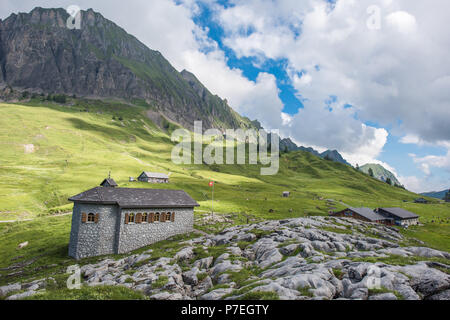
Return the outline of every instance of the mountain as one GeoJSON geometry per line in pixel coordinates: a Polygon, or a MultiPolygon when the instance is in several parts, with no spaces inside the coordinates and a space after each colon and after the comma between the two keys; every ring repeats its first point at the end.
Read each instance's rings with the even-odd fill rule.
{"type": "Polygon", "coordinates": [[[369,169],[373,169],[372,170],[374,174],[374,177],[384,182],[386,182],[387,178],[391,179],[393,185],[397,185],[399,186],[403,185],[401,184],[393,173],[386,169],[382,166],[378,164],[367,164],[360,167],[361,171],[367,174],[369,173],[369,169]]]}
{"type": "Polygon", "coordinates": [[[299,150],[303,151],[308,152],[316,156],[321,157],[321,154],[317,151],[310,147],[305,147],[301,146],[300,148],[299,146],[299,150]]]}
{"type": "Polygon", "coordinates": [[[448,191],[449,193],[449,189],[445,189],[445,190],[437,192],[432,191],[434,192],[421,193],[421,195],[434,198],[441,199],[441,200],[444,199],[447,193],[448,191]]]}
{"type": "Polygon", "coordinates": [[[310,147],[298,146],[289,138],[284,139],[280,140],[280,148],[281,152],[286,150],[290,152],[293,151],[303,151],[308,152],[323,159],[328,159],[334,162],[337,162],[351,166],[341,155],[337,150],[328,150],[322,153],[320,153],[312,148],[310,147]]]}
{"type": "Polygon", "coordinates": [[[320,157],[324,159],[328,159],[332,161],[337,162],[351,166],[340,154],[337,150],[328,150],[320,154],[320,157]]]}
{"type": "Polygon", "coordinates": [[[280,139],[280,144],[279,146],[281,151],[289,151],[287,152],[297,151],[299,150],[298,146],[289,138],[284,138],[286,139],[280,139]]]}
{"type": "Polygon", "coordinates": [[[0,23],[0,98],[7,100],[16,97],[13,93],[26,91],[38,93],[75,95],[83,97],[124,99],[129,102],[144,103],[170,120],[191,129],[195,120],[202,120],[204,128],[243,128],[252,127],[251,122],[234,112],[227,102],[212,94],[188,71],[178,72],[159,52],[152,50],[117,25],[91,9],[81,12],[81,30],[71,30],[66,27],[66,22],[69,15],[64,9],[45,9],[37,7],[29,13],[13,14],[0,23]]]}

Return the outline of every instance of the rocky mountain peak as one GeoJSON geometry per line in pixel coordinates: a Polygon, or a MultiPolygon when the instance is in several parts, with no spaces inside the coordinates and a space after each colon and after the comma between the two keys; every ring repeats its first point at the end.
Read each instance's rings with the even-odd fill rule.
{"type": "Polygon", "coordinates": [[[27,13],[14,14],[0,23],[0,100],[4,95],[1,90],[7,87],[19,91],[28,91],[49,94],[63,94],[100,99],[107,98],[117,98],[131,101],[144,100],[167,118],[187,128],[192,128],[195,120],[202,120],[205,128],[234,128],[251,126],[250,122],[233,111],[226,102],[213,95],[197,80],[195,76],[187,71],[180,73],[158,52],[150,49],[123,29],[93,10],[81,11],[81,30],[67,28],[68,13],[63,9],[49,9],[38,7],[27,13]]]}

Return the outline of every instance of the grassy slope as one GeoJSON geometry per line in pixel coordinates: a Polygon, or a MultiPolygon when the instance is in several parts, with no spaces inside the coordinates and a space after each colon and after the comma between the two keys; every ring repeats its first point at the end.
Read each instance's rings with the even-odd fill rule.
{"type": "MultiPolygon", "coordinates": [[[[325,199],[341,200],[353,206],[401,206],[420,215],[426,227],[404,231],[407,235],[427,242],[430,246],[450,251],[449,230],[450,204],[417,205],[403,200],[412,201],[417,195],[388,185],[344,165],[323,160],[305,152],[295,152],[283,155],[279,174],[275,176],[260,176],[258,166],[195,165],[177,166],[170,161],[170,154],[173,146],[167,133],[161,131],[143,116],[145,107],[120,105],[116,103],[80,102],[72,106],[64,106],[34,102],[30,105],[0,104],[2,115],[0,119],[0,220],[31,218],[57,211],[71,211],[71,204],[66,201],[68,197],[95,186],[111,171],[114,178],[123,187],[141,187],[154,188],[158,186],[141,183],[128,183],[128,177],[138,175],[142,170],[171,172],[171,184],[164,187],[185,190],[201,204],[198,214],[210,210],[210,189],[207,184],[211,178],[217,181],[215,192],[215,211],[225,213],[235,213],[235,223],[243,223],[247,220],[241,213],[247,213],[259,219],[277,219],[309,215],[326,214],[330,208],[325,199]],[[27,155],[24,151],[24,144],[34,144],[36,151],[27,155]],[[292,191],[292,196],[287,199],[281,198],[281,193],[286,190],[292,191]],[[112,120],[112,115],[123,117],[123,121],[112,120]]],[[[8,224],[0,224],[0,269],[11,265],[15,257],[20,256],[16,261],[26,261],[37,256],[37,261],[28,267],[36,274],[35,268],[55,263],[63,265],[72,262],[66,256],[70,225],[70,216],[49,218],[40,218],[33,221],[8,224]],[[17,244],[29,240],[31,245],[20,251],[16,250],[17,244]]],[[[339,204],[333,204],[337,209],[344,208],[339,204]]],[[[3,275],[12,271],[0,271],[3,275]]]]}

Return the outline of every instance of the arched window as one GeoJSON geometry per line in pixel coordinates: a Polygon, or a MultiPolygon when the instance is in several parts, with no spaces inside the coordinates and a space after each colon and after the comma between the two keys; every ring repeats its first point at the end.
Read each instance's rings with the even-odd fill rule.
{"type": "Polygon", "coordinates": [[[87,221],[90,222],[95,222],[95,215],[94,213],[90,213],[89,212],[87,221]]]}
{"type": "Polygon", "coordinates": [[[171,221],[171,213],[169,212],[167,212],[165,216],[165,221],[171,221]]]}
{"type": "Polygon", "coordinates": [[[142,215],[141,222],[146,223],[148,222],[148,213],[142,213],[142,215]]]}
{"type": "Polygon", "coordinates": [[[134,213],[130,213],[128,217],[128,222],[130,223],[134,223],[135,221],[135,215],[134,213]]]}
{"type": "Polygon", "coordinates": [[[158,211],[156,214],[155,212],[155,217],[154,221],[157,222],[161,221],[160,220],[160,214],[158,211]]]}

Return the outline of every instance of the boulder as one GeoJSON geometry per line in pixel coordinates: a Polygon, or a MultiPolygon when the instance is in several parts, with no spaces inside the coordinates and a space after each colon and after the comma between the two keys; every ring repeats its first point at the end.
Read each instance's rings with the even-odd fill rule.
{"type": "Polygon", "coordinates": [[[375,295],[369,297],[368,300],[398,300],[394,293],[384,293],[383,294],[379,294],[375,295]]]}
{"type": "Polygon", "coordinates": [[[193,265],[199,269],[207,269],[212,265],[214,258],[212,257],[208,257],[206,258],[205,258],[195,261],[193,265]]]}
{"type": "Polygon", "coordinates": [[[410,284],[412,288],[426,298],[441,292],[445,290],[450,289],[450,275],[433,268],[429,268],[426,263],[420,263],[410,266],[406,266],[398,268],[399,269],[411,277],[412,277],[410,284]]]}
{"type": "Polygon", "coordinates": [[[164,292],[160,292],[162,293],[158,293],[151,296],[150,297],[151,300],[183,300],[183,296],[179,293],[174,293],[164,292]]]}
{"type": "Polygon", "coordinates": [[[236,272],[241,270],[243,268],[242,267],[239,262],[234,264],[232,264],[229,260],[225,260],[219,264],[215,265],[213,269],[212,270],[212,275],[215,276],[216,276],[227,271],[232,271],[236,272]]]}
{"type": "Polygon", "coordinates": [[[211,278],[208,275],[197,287],[195,296],[198,296],[203,294],[208,290],[213,287],[213,283],[211,278]]]}
{"type": "Polygon", "coordinates": [[[229,250],[232,255],[237,256],[241,256],[242,254],[242,250],[238,247],[230,247],[229,250]]]}
{"type": "Polygon", "coordinates": [[[236,242],[244,241],[247,242],[251,242],[255,240],[256,239],[256,235],[252,233],[239,233],[235,239],[236,242]]]}
{"type": "Polygon", "coordinates": [[[192,259],[194,255],[193,248],[194,247],[188,247],[184,248],[177,253],[174,258],[177,260],[183,261],[184,260],[188,260],[192,259]]]}
{"type": "Polygon", "coordinates": [[[217,279],[217,284],[225,284],[231,282],[231,280],[230,275],[225,273],[226,274],[221,274],[217,279]]]}
{"type": "Polygon", "coordinates": [[[426,300],[450,300],[450,289],[446,290],[436,294],[426,298],[428,299],[426,300]]]}
{"type": "Polygon", "coordinates": [[[4,297],[13,292],[21,290],[22,287],[20,283],[14,283],[16,284],[11,284],[6,286],[0,287],[0,297],[4,297]]]}
{"type": "Polygon", "coordinates": [[[199,297],[199,300],[219,300],[224,296],[232,292],[234,290],[231,288],[221,288],[212,291],[199,297]]]}
{"type": "Polygon", "coordinates": [[[263,238],[254,244],[252,247],[255,253],[255,258],[259,266],[263,268],[270,266],[270,265],[280,261],[284,258],[277,248],[277,243],[270,239],[263,238]]]}
{"type": "Polygon", "coordinates": [[[184,282],[190,285],[195,286],[198,284],[198,280],[197,275],[199,273],[199,269],[196,267],[195,267],[189,271],[183,273],[182,277],[184,282]]]}
{"type": "Polygon", "coordinates": [[[286,288],[275,282],[272,282],[266,285],[260,286],[259,286],[251,290],[250,292],[273,292],[277,293],[281,301],[282,300],[295,300],[301,294],[296,290],[286,288]]]}
{"type": "Polygon", "coordinates": [[[360,287],[353,290],[353,291],[349,298],[353,300],[367,300],[368,296],[369,293],[368,288],[360,287]]]}
{"type": "Polygon", "coordinates": [[[425,247],[408,247],[404,249],[406,250],[417,256],[431,258],[435,257],[440,258],[450,259],[450,254],[446,252],[440,251],[433,249],[425,247]]]}
{"type": "Polygon", "coordinates": [[[221,255],[215,260],[214,265],[217,265],[225,261],[225,260],[229,260],[230,255],[229,253],[225,253],[221,255]]]}
{"type": "Polygon", "coordinates": [[[22,293],[10,296],[7,298],[5,299],[8,300],[21,300],[28,297],[35,295],[38,292],[31,290],[22,293]]]}
{"type": "Polygon", "coordinates": [[[281,255],[282,254],[286,256],[288,256],[290,255],[294,252],[299,248],[299,244],[293,244],[280,248],[281,255]]]}

